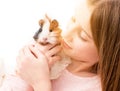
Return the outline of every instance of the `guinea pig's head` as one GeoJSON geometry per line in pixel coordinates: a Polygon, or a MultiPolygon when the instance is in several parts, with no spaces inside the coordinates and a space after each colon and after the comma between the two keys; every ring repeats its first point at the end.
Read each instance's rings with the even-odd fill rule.
{"type": "Polygon", "coordinates": [[[40,27],[38,31],[37,31],[33,37],[35,41],[39,42],[37,43],[46,44],[48,43],[55,44],[57,43],[60,42],[61,30],[59,27],[59,24],[57,20],[55,19],[51,20],[48,16],[45,16],[45,18],[40,20],[39,23],[40,27]]]}

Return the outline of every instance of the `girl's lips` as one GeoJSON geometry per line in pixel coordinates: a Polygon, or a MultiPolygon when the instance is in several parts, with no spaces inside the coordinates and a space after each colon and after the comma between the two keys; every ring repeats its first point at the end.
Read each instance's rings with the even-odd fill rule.
{"type": "Polygon", "coordinates": [[[72,49],[69,44],[67,44],[63,39],[62,41],[62,45],[66,48],[72,49]]]}

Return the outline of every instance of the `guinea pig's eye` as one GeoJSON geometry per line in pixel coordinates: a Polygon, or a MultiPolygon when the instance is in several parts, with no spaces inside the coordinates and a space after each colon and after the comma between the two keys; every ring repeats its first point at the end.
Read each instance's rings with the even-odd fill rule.
{"type": "Polygon", "coordinates": [[[50,30],[51,33],[53,30],[50,30]]]}

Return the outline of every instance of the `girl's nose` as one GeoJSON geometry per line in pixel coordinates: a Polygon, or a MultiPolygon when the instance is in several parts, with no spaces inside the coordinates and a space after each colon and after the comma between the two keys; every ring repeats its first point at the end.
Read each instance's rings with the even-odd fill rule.
{"type": "Polygon", "coordinates": [[[74,32],[73,34],[71,31],[67,31],[64,35],[63,38],[68,41],[73,41],[74,32]]]}
{"type": "Polygon", "coordinates": [[[74,37],[76,30],[75,32],[74,26],[75,28],[75,24],[70,20],[67,25],[66,29],[67,30],[63,32],[63,35],[66,40],[67,37],[67,40],[72,41],[73,39],[73,35],[74,37]]]}

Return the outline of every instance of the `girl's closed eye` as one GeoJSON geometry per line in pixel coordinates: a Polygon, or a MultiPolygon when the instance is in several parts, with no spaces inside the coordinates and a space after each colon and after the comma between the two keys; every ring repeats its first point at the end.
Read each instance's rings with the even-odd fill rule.
{"type": "Polygon", "coordinates": [[[79,33],[79,37],[84,41],[88,41],[88,37],[85,31],[83,30],[82,29],[79,33]]]}

